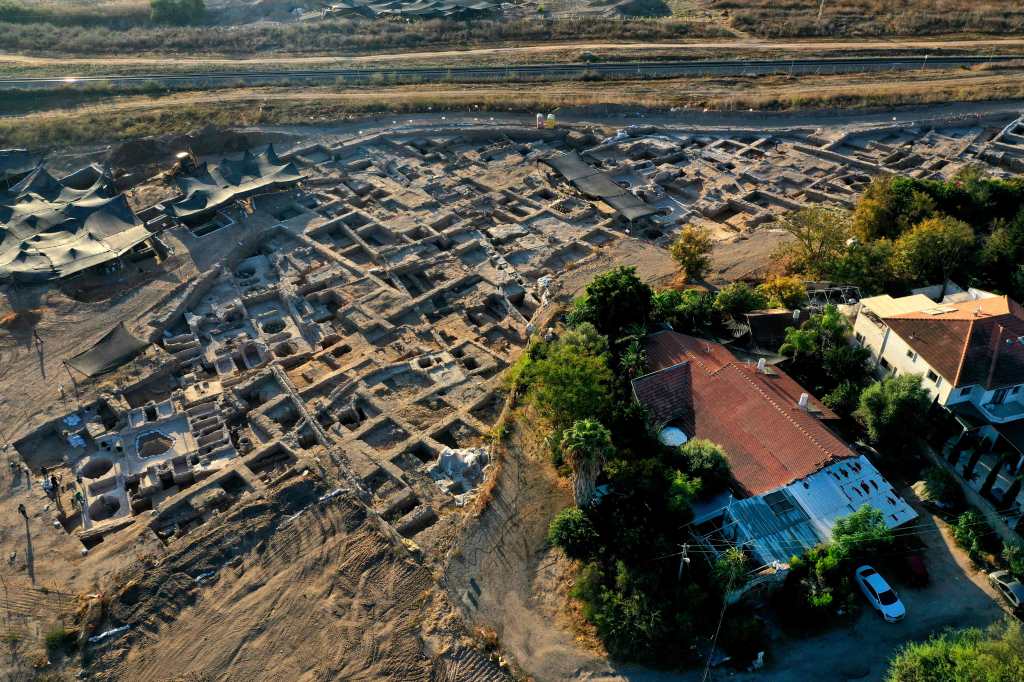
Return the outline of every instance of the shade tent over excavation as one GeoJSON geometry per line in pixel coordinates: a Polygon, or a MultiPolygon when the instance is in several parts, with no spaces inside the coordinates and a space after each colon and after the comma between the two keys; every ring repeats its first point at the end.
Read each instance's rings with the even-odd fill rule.
{"type": "Polygon", "coordinates": [[[17,182],[37,167],[38,159],[27,150],[19,149],[0,150],[0,188],[17,182]]]}
{"type": "Polygon", "coordinates": [[[193,224],[209,219],[216,210],[237,199],[243,199],[258,193],[284,187],[298,182],[303,176],[293,163],[283,163],[274,152],[273,147],[269,145],[264,151],[255,155],[248,151],[239,159],[224,159],[218,164],[200,164],[191,174],[177,177],[177,183],[183,196],[169,204],[166,209],[168,214],[186,223],[193,224]]]}
{"type": "Polygon", "coordinates": [[[600,199],[613,208],[630,221],[658,213],[657,209],[637,197],[614,181],[609,173],[597,169],[584,162],[577,153],[573,152],[540,160],[555,170],[587,197],[600,199]]]}
{"type": "Polygon", "coordinates": [[[98,166],[90,166],[58,180],[40,166],[6,191],[0,191],[0,278],[37,281],[64,277],[117,258],[149,238],[151,234],[137,217],[124,197],[115,190],[108,175],[98,166]]]}
{"type": "Polygon", "coordinates": [[[88,376],[95,376],[112,370],[128,361],[148,346],[148,342],[140,340],[134,336],[125,328],[123,323],[120,323],[88,350],[75,356],[67,361],[67,365],[88,376]]]}

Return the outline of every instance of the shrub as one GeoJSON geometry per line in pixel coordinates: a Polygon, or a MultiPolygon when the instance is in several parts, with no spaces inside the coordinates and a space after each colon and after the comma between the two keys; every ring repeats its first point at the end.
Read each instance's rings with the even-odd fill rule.
{"type": "Polygon", "coordinates": [[[925,425],[932,398],[922,386],[920,375],[908,374],[894,377],[889,377],[866,388],[861,395],[855,415],[864,426],[871,441],[882,449],[884,454],[906,454],[916,448],[915,434],[921,433],[925,425]]]}
{"type": "Polygon", "coordinates": [[[985,539],[992,532],[982,514],[976,510],[970,509],[961,514],[957,519],[952,528],[953,535],[958,545],[966,551],[973,562],[978,565],[984,565],[985,539]]]}
{"type": "Polygon", "coordinates": [[[776,276],[768,279],[756,288],[764,296],[771,307],[792,309],[799,308],[807,302],[806,287],[802,279],[796,276],[776,276]]]}
{"type": "Polygon", "coordinates": [[[947,631],[926,641],[905,644],[891,660],[886,682],[1010,681],[1024,679],[1024,635],[1019,622],[1007,619],[991,626],[985,631],[975,628],[947,631]]]}
{"type": "Polygon", "coordinates": [[[731,472],[728,460],[723,450],[717,444],[705,439],[691,439],[679,448],[684,461],[684,465],[689,474],[699,479],[702,483],[702,493],[714,493],[727,486],[731,480],[731,472]]]}
{"type": "Polygon", "coordinates": [[[1015,576],[1024,580],[1024,543],[1018,540],[1005,542],[1002,552],[1002,557],[1007,563],[1009,571],[1015,576]]]}
{"type": "Polygon", "coordinates": [[[680,267],[685,277],[690,280],[703,278],[710,265],[710,255],[713,246],[713,242],[710,232],[706,229],[690,225],[683,227],[676,239],[670,246],[670,254],[680,267]]]}
{"type": "Polygon", "coordinates": [[[736,282],[722,288],[718,293],[714,305],[714,309],[732,317],[738,317],[752,311],[767,307],[768,302],[764,294],[741,282],[736,282]]]}
{"type": "Polygon", "coordinates": [[[577,507],[571,507],[563,510],[552,520],[549,526],[547,539],[549,543],[560,548],[570,557],[576,559],[586,559],[598,553],[599,537],[595,528],[584,512],[577,507]]]}
{"type": "Polygon", "coordinates": [[[653,292],[649,286],[637,277],[635,268],[623,266],[614,269],[597,277],[587,286],[585,295],[574,303],[574,308],[570,315],[570,323],[575,325],[584,322],[590,322],[599,333],[614,341],[620,338],[628,328],[640,325],[645,327],[651,317],[653,292]]]}
{"type": "Polygon", "coordinates": [[[685,291],[669,290],[664,290],[654,293],[652,300],[652,320],[666,322],[676,331],[690,334],[704,330],[711,325],[714,307],[715,297],[702,291],[691,289],[685,291]]]}
{"type": "Polygon", "coordinates": [[[925,492],[929,501],[947,504],[957,507],[961,506],[964,501],[963,492],[955,476],[945,468],[938,466],[931,466],[924,472],[925,492]]]}
{"type": "Polygon", "coordinates": [[[58,625],[48,631],[45,636],[45,644],[47,651],[51,653],[60,652],[67,652],[71,650],[76,643],[76,637],[74,632],[66,630],[62,625],[58,625]]]}
{"type": "Polygon", "coordinates": [[[198,23],[205,17],[206,8],[204,0],[150,0],[151,8],[151,18],[156,23],[183,25],[198,23]]]}

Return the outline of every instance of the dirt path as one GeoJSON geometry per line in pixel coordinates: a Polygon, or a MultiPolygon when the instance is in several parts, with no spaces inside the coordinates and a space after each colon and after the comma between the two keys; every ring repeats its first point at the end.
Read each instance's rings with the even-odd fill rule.
{"type": "Polygon", "coordinates": [[[333,55],[305,56],[272,55],[253,57],[212,57],[196,58],[161,56],[113,57],[47,57],[0,53],[0,65],[7,64],[28,66],[77,65],[99,64],[107,67],[120,65],[183,66],[216,65],[220,66],[273,65],[318,65],[345,62],[353,63],[404,60],[425,61],[500,55],[511,59],[519,56],[561,52],[568,50],[591,51],[608,51],[619,50],[635,52],[672,50],[687,51],[748,51],[759,52],[782,51],[798,53],[811,52],[838,52],[883,50],[972,50],[988,54],[1024,48],[1024,37],[984,39],[914,39],[828,40],[782,41],[754,39],[644,43],[618,42],[557,42],[535,45],[373,54],[344,57],[333,55]]]}
{"type": "MultiPolygon", "coordinates": [[[[426,109],[444,101],[452,109],[477,105],[494,111],[524,100],[560,108],[605,105],[659,108],[688,105],[730,109],[759,101],[776,102],[827,101],[828,97],[855,99],[862,96],[918,97],[927,102],[931,93],[957,89],[961,92],[992,92],[1018,84],[1024,92],[1024,73],[975,71],[920,73],[897,80],[877,74],[833,76],[810,76],[796,80],[783,77],[670,79],[653,81],[525,83],[491,83],[456,85],[400,85],[385,87],[236,88],[175,93],[163,96],[136,95],[112,97],[92,103],[69,102],[69,108],[55,108],[3,118],[35,120],[111,112],[151,111],[197,105],[255,103],[251,114],[258,120],[261,105],[316,102],[357,112],[376,109],[426,109]]],[[[681,111],[667,119],[700,119],[699,111],[681,111]]],[[[808,114],[828,123],[829,111],[808,114]]],[[[717,114],[705,112],[703,117],[711,126],[717,114]]],[[[857,109],[846,114],[849,119],[857,119],[857,109]]],[[[1007,102],[1004,108],[1011,111],[1015,105],[1007,102]]]]}

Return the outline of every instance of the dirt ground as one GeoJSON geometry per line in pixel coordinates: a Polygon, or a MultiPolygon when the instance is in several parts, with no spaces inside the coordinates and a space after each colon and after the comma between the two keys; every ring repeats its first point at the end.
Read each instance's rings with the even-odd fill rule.
{"type": "MultiPolygon", "coordinates": [[[[574,679],[641,682],[689,682],[703,679],[702,671],[654,671],[631,665],[617,666],[593,648],[590,633],[572,618],[566,604],[573,569],[563,556],[546,548],[545,534],[550,518],[571,502],[571,490],[537,454],[541,447],[518,427],[509,441],[490,507],[468,528],[459,552],[454,553],[446,572],[451,601],[460,604],[470,623],[494,628],[506,650],[525,671],[539,680],[574,679]]],[[[747,673],[723,668],[714,670],[707,679],[788,682],[825,679],[841,682],[856,680],[882,680],[892,652],[906,641],[922,640],[947,627],[984,627],[1003,616],[1002,606],[983,573],[974,569],[965,553],[957,547],[946,524],[928,513],[909,489],[900,492],[922,515],[914,524],[926,546],[924,557],[932,579],[926,588],[912,588],[893,581],[909,612],[905,622],[888,624],[866,606],[852,626],[836,628],[814,637],[791,637],[775,632],[766,669],[747,673]]]]}

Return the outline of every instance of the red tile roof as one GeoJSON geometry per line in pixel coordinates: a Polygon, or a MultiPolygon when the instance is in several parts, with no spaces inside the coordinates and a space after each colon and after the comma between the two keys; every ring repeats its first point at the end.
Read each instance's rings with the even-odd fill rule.
{"type": "Polygon", "coordinates": [[[954,386],[981,385],[988,389],[1024,383],[1024,308],[1005,296],[953,304],[938,304],[925,310],[882,318],[884,322],[910,346],[931,367],[954,386]]]}
{"type": "Polygon", "coordinates": [[[634,380],[634,392],[659,418],[668,415],[691,437],[706,438],[719,444],[726,451],[735,481],[751,496],[768,492],[814,473],[835,460],[855,456],[848,446],[830,431],[815,414],[835,417],[812,398],[809,412],[798,407],[798,400],[803,390],[791,377],[773,367],[768,374],[758,373],[755,365],[740,361],[724,346],[673,332],[661,332],[648,337],[647,352],[653,373],[634,380]],[[684,362],[689,372],[675,369],[684,362]]]}

